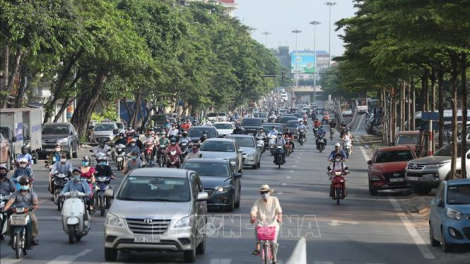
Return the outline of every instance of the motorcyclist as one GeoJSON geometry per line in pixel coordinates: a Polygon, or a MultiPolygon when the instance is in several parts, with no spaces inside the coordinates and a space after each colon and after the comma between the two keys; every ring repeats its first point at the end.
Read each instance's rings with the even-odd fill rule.
{"type": "Polygon", "coordinates": [[[329,120],[329,116],[328,112],[326,112],[324,113],[323,122],[324,124],[328,124],[329,120]]]}
{"type": "Polygon", "coordinates": [[[287,128],[283,134],[283,135],[287,142],[287,139],[291,140],[289,142],[292,148],[292,152],[294,152],[295,146],[294,142],[293,141],[294,137],[292,132],[287,128]]]}
{"type": "Polygon", "coordinates": [[[166,119],[165,124],[164,122],[164,127],[168,129],[172,128],[171,127],[171,123],[169,119],[166,119]]]}
{"type": "Polygon", "coordinates": [[[170,141],[170,145],[168,147],[166,151],[166,154],[169,155],[171,151],[176,151],[176,155],[181,155],[181,151],[180,147],[176,144],[176,139],[172,138],[170,141]]]}
{"type": "Polygon", "coordinates": [[[345,132],[348,128],[345,122],[343,121],[340,125],[340,137],[342,138],[345,132]]]}
{"type": "Polygon", "coordinates": [[[267,136],[263,129],[262,128],[258,130],[255,136],[256,139],[261,139],[265,140],[263,139],[267,136]]]}
{"type": "Polygon", "coordinates": [[[341,145],[340,143],[336,143],[335,146],[335,150],[333,150],[330,154],[328,158],[328,161],[333,161],[336,154],[340,154],[342,160],[346,160],[347,158],[347,154],[341,149],[341,145]]]}
{"type": "Polygon", "coordinates": [[[191,139],[188,136],[188,135],[187,131],[183,131],[178,143],[180,146],[183,143],[187,143],[189,145],[191,143],[191,139]]]}
{"type": "Polygon", "coordinates": [[[95,174],[97,177],[102,176],[111,177],[111,179],[116,179],[116,178],[110,166],[108,165],[107,158],[106,156],[100,156],[97,160],[98,163],[95,168],[95,174]]]}
{"type": "Polygon", "coordinates": [[[275,122],[277,118],[277,116],[273,113],[272,113],[269,118],[269,119],[271,122],[275,122]]]}
{"type": "Polygon", "coordinates": [[[65,174],[69,177],[72,173],[72,164],[67,160],[66,155],[67,154],[62,154],[61,159],[60,157],[60,162],[54,164],[49,174],[49,190],[52,194],[51,181],[51,180],[54,174],[56,173],[61,174],[65,174]]]}
{"type": "Polygon", "coordinates": [[[334,134],[336,129],[336,124],[337,126],[335,119],[332,119],[330,123],[330,129],[331,139],[333,135],[334,134]]]}
{"type": "Polygon", "coordinates": [[[274,239],[271,243],[271,247],[273,251],[273,263],[276,264],[278,263],[277,258],[278,245],[277,241],[279,234],[280,227],[278,223],[282,223],[282,209],[280,205],[279,201],[277,197],[271,196],[274,190],[271,189],[268,184],[263,184],[260,189],[261,198],[257,199],[251,209],[250,216],[250,222],[256,225],[254,229],[255,231],[256,245],[255,249],[252,254],[255,255],[260,255],[260,242],[257,235],[257,226],[272,226],[276,228],[276,234],[274,239]]]}
{"type": "Polygon", "coordinates": [[[347,130],[346,130],[342,138],[343,143],[344,141],[344,146],[347,145],[351,146],[350,147],[351,153],[352,155],[353,149],[353,137],[349,131],[347,130]]]}
{"type": "Polygon", "coordinates": [[[86,207],[87,203],[89,206],[90,202],[90,199],[92,194],[92,190],[86,180],[86,179],[81,178],[81,170],[77,168],[75,168],[72,172],[72,180],[68,182],[67,183],[64,187],[59,196],[63,196],[64,194],[73,190],[75,190],[79,192],[85,193],[86,196],[83,199],[85,203],[85,214],[83,219],[85,225],[89,226],[89,212],[86,207]]]}
{"type": "Polygon", "coordinates": [[[317,132],[317,136],[316,141],[317,149],[319,148],[318,143],[320,138],[324,138],[325,146],[327,143],[327,139],[325,138],[326,136],[326,132],[323,127],[324,126],[320,126],[317,132]]]}
{"type": "Polygon", "coordinates": [[[186,162],[188,160],[193,159],[197,159],[201,158],[201,155],[199,151],[199,144],[193,144],[192,148],[192,152],[188,153],[189,154],[185,157],[184,162],[186,162]]]}
{"type": "Polygon", "coordinates": [[[27,160],[28,164],[27,166],[30,167],[34,162],[32,156],[28,153],[26,145],[21,147],[21,153],[17,156],[16,160],[18,164],[22,158],[25,158],[27,160]]]}
{"type": "Polygon", "coordinates": [[[181,129],[184,131],[188,131],[190,129],[191,125],[191,120],[189,119],[187,119],[186,122],[181,125],[181,129]]]}
{"type": "Polygon", "coordinates": [[[275,127],[273,126],[271,131],[268,133],[268,137],[276,136],[276,138],[279,133],[275,127]]]}
{"type": "MultiPolygon", "coordinates": [[[[328,169],[328,172],[334,171],[332,172],[339,171],[345,171],[348,169],[347,168],[344,164],[344,160],[341,155],[340,153],[336,153],[333,160],[331,160],[332,164],[329,165],[327,169],[328,169]]],[[[330,197],[333,199],[335,199],[333,181],[330,185],[330,197]]],[[[346,186],[344,183],[343,188],[343,196],[346,197],[347,195],[346,186]]],[[[332,176],[331,180],[333,178],[332,176]]]]}
{"type": "Polygon", "coordinates": [[[34,179],[33,173],[31,168],[28,166],[28,162],[26,158],[21,158],[18,163],[19,163],[19,165],[15,170],[12,176],[12,179],[17,179],[18,177],[25,176],[29,178],[30,179],[34,179]]]}
{"type": "Polygon", "coordinates": [[[111,150],[111,147],[105,144],[107,143],[103,140],[102,139],[99,143],[99,144],[94,150],[94,155],[98,155],[98,153],[102,153],[106,155],[109,155],[108,152],[109,151],[111,150]]]}
{"type": "MultiPolygon", "coordinates": [[[[20,190],[18,190],[11,194],[9,200],[5,206],[3,211],[7,211],[13,206],[14,208],[21,207],[27,207],[25,208],[33,207],[34,210],[38,210],[38,197],[34,191],[30,187],[30,180],[26,177],[22,177],[19,182],[20,186],[20,190]]],[[[32,241],[33,245],[39,245],[39,241],[37,240],[38,232],[38,221],[33,211],[29,211],[28,214],[30,218],[32,229],[32,241]]],[[[9,241],[8,245],[13,245],[13,232],[9,226],[10,241],[9,241]]]]}
{"type": "Polygon", "coordinates": [[[48,156],[48,165],[51,166],[55,164],[56,162],[60,161],[61,157],[61,146],[58,144],[57,143],[54,150],[56,150],[48,156]]]}
{"type": "Polygon", "coordinates": [[[118,138],[115,142],[115,145],[123,144],[121,145],[127,145],[127,141],[124,136],[124,133],[121,132],[118,136],[118,138]]]}
{"type": "MultiPolygon", "coordinates": [[[[285,155],[284,147],[286,143],[285,139],[281,136],[283,135],[279,133],[274,143],[277,146],[282,146],[282,150],[281,148],[280,150],[276,148],[277,153],[279,150],[282,157],[282,164],[286,163],[285,162],[285,158],[286,154],[285,155]]],[[[278,155],[274,155],[274,159],[273,162],[276,163],[276,156],[278,155]]]]}
{"type": "Polygon", "coordinates": [[[90,189],[93,189],[93,185],[95,184],[95,168],[91,167],[90,164],[90,159],[88,156],[84,156],[82,159],[82,166],[79,167],[81,174],[81,178],[86,179],[89,185],[90,189]]]}
{"type": "Polygon", "coordinates": [[[211,121],[207,120],[206,120],[204,124],[204,126],[212,126],[212,125],[211,121]]]}
{"type": "Polygon", "coordinates": [[[140,154],[141,152],[140,148],[136,145],[137,140],[134,138],[132,139],[131,140],[129,144],[126,148],[125,153],[127,155],[133,152],[136,152],[140,154]]]}
{"type": "Polygon", "coordinates": [[[237,123],[235,124],[235,128],[232,133],[233,134],[247,134],[246,130],[240,125],[242,124],[237,123]]]}
{"type": "Polygon", "coordinates": [[[208,138],[208,134],[207,131],[203,131],[203,132],[198,143],[201,144],[208,138]]]}
{"type": "Polygon", "coordinates": [[[322,125],[320,121],[317,119],[315,119],[314,124],[314,128],[318,128],[317,129],[322,125]]]}
{"type": "MultiPolygon", "coordinates": [[[[16,190],[14,182],[8,178],[7,179],[8,169],[5,165],[0,165],[0,195],[4,196],[8,196],[16,190]]],[[[0,240],[3,240],[4,238],[2,234],[3,229],[3,225],[1,226],[0,227],[0,240]]],[[[7,212],[7,216],[9,217],[9,215],[7,212]]]]}
{"type": "MultiPolygon", "coordinates": [[[[301,135],[300,134],[300,133],[303,129],[304,133],[306,133],[307,127],[302,123],[304,122],[299,122],[299,125],[297,126],[297,130],[299,133],[299,139],[301,135]]],[[[305,134],[304,135],[305,137],[305,134]]]]}
{"type": "Polygon", "coordinates": [[[170,143],[169,139],[167,138],[165,134],[161,134],[161,138],[159,139],[158,144],[161,146],[168,146],[170,143]]]}
{"type": "Polygon", "coordinates": [[[179,133],[179,131],[174,124],[173,124],[170,130],[169,131],[169,135],[170,139],[172,137],[176,137],[179,133]]]}
{"type": "Polygon", "coordinates": [[[141,160],[139,159],[138,158],[138,153],[134,152],[131,153],[131,158],[124,164],[126,164],[122,172],[124,173],[122,174],[126,174],[129,172],[134,169],[141,168],[143,164],[141,160]]]}

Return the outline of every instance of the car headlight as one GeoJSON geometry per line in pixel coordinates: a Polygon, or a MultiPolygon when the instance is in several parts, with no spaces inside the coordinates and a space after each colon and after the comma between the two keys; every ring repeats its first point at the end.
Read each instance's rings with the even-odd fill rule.
{"type": "Polygon", "coordinates": [[[379,176],[375,175],[371,175],[370,179],[374,181],[382,180],[381,179],[379,176]]]}
{"type": "Polygon", "coordinates": [[[463,217],[463,213],[459,211],[452,208],[447,208],[447,216],[452,219],[459,220],[461,220],[463,217]]]}
{"type": "Polygon", "coordinates": [[[111,226],[120,227],[124,227],[124,223],[122,219],[110,213],[108,213],[106,217],[105,224],[111,226]]]}
{"type": "Polygon", "coordinates": [[[226,192],[230,190],[230,185],[228,185],[224,187],[219,187],[215,188],[217,192],[226,192]]]}
{"type": "Polygon", "coordinates": [[[425,167],[429,168],[439,168],[444,166],[448,163],[438,163],[436,164],[430,164],[425,167]]]}
{"type": "Polygon", "coordinates": [[[235,166],[236,164],[235,160],[231,160],[230,163],[232,166],[235,166]]]}
{"type": "Polygon", "coordinates": [[[191,216],[184,217],[179,220],[174,226],[174,228],[178,228],[191,227],[193,224],[194,218],[195,217],[191,215],[191,216]]]}
{"type": "Polygon", "coordinates": [[[252,157],[255,156],[255,153],[253,152],[247,154],[248,157],[252,157]]]}
{"type": "Polygon", "coordinates": [[[67,144],[68,142],[68,138],[64,138],[59,140],[56,142],[59,144],[67,144]]]}

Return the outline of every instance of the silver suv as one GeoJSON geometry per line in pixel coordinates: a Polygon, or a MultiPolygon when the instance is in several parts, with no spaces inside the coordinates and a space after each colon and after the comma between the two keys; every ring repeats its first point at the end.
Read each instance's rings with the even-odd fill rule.
{"type": "Polygon", "coordinates": [[[135,169],[127,175],[118,189],[115,196],[113,190],[107,190],[106,197],[115,198],[105,221],[105,235],[104,252],[106,261],[116,261],[119,250],[134,251],[183,252],[185,262],[194,262],[197,254],[205,254],[206,240],[207,205],[208,195],[204,190],[199,177],[195,171],[185,170],[151,168],[135,169]]]}
{"type": "MultiPolygon", "coordinates": [[[[446,180],[450,177],[452,145],[447,145],[440,149],[432,156],[425,157],[412,160],[408,163],[406,170],[406,176],[405,180],[413,186],[413,190],[418,194],[428,194],[433,188],[437,188],[442,181],[446,180]]],[[[467,140],[467,150],[464,156],[467,160],[467,176],[470,171],[470,142],[467,140]]],[[[459,142],[456,164],[456,168],[457,172],[460,171],[462,154],[461,149],[461,145],[459,142]]]]}

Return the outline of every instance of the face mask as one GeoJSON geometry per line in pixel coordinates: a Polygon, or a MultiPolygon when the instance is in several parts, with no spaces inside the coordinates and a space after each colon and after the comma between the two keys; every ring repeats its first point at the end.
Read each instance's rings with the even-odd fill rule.
{"type": "Polygon", "coordinates": [[[101,162],[102,167],[103,166],[107,165],[107,162],[103,161],[105,162],[101,162]]]}
{"type": "Polygon", "coordinates": [[[7,175],[7,173],[0,173],[0,179],[4,179],[7,175]]]}
{"type": "Polygon", "coordinates": [[[138,158],[135,156],[133,156],[132,159],[135,160],[138,158]]]}
{"type": "Polygon", "coordinates": [[[88,166],[89,164],[90,163],[86,161],[82,161],[82,165],[84,166],[88,166]]]}
{"type": "Polygon", "coordinates": [[[122,135],[121,137],[120,135],[119,139],[123,139],[122,135]]]}
{"type": "Polygon", "coordinates": [[[21,163],[20,166],[22,168],[26,168],[26,165],[28,164],[21,163]]]}
{"type": "Polygon", "coordinates": [[[131,143],[131,146],[135,146],[137,144],[135,143],[131,143]]]}
{"type": "Polygon", "coordinates": [[[60,152],[60,148],[55,148],[56,153],[57,152],[60,152]]]}
{"type": "Polygon", "coordinates": [[[27,185],[23,185],[19,188],[21,188],[21,190],[25,191],[29,190],[29,186],[27,185]]]}
{"type": "Polygon", "coordinates": [[[335,159],[336,162],[340,162],[342,160],[340,159],[335,159]]]}
{"type": "Polygon", "coordinates": [[[65,163],[66,161],[66,159],[61,159],[61,163],[65,163]]]}
{"type": "Polygon", "coordinates": [[[175,142],[171,142],[171,145],[175,145],[176,143],[175,142]]]}
{"type": "Polygon", "coordinates": [[[197,153],[198,149],[196,148],[195,147],[192,151],[194,152],[192,153],[197,153]]]}
{"type": "Polygon", "coordinates": [[[262,198],[264,199],[268,199],[270,195],[270,193],[263,193],[265,194],[261,194],[262,198]]]}
{"type": "Polygon", "coordinates": [[[80,181],[80,175],[74,175],[73,178],[73,180],[77,182],[80,181]]]}

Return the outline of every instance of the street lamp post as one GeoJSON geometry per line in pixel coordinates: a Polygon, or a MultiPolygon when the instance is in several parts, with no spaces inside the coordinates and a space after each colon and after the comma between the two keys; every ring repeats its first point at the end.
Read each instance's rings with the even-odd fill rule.
{"type": "Polygon", "coordinates": [[[315,104],[316,100],[316,90],[317,72],[317,58],[316,41],[316,26],[322,23],[318,22],[319,21],[313,21],[309,23],[314,26],[314,56],[315,60],[314,77],[314,96],[313,101],[315,104]]]}
{"type": "Polygon", "coordinates": [[[331,65],[331,7],[337,4],[335,3],[337,2],[327,2],[325,3],[329,8],[329,52],[329,68],[331,65]]]}
{"type": "Polygon", "coordinates": [[[265,47],[268,48],[268,36],[272,34],[271,33],[266,31],[266,32],[261,33],[264,35],[265,35],[265,47]]]}
{"type": "MultiPolygon", "coordinates": [[[[296,37],[296,45],[295,60],[296,68],[295,72],[296,72],[295,84],[295,88],[298,88],[298,81],[299,77],[298,66],[298,34],[302,32],[301,30],[296,29],[291,32],[294,33],[296,37]]],[[[293,89],[292,96],[292,100],[291,98],[292,104],[292,108],[294,108],[294,91],[293,89]]]]}

